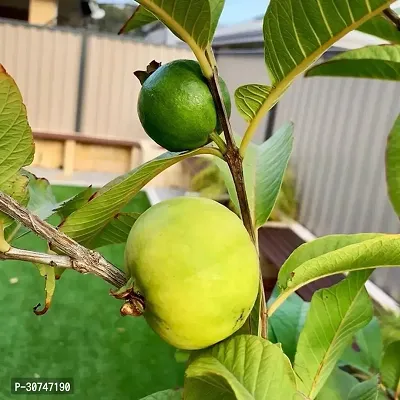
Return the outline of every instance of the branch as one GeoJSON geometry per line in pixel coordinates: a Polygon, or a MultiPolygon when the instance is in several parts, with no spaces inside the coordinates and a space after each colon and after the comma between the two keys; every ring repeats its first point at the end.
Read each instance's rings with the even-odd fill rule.
{"type": "Polygon", "coordinates": [[[11,247],[5,252],[0,252],[0,259],[5,260],[13,260],[24,261],[48,265],[54,267],[59,267],[64,268],[73,269],[73,263],[72,259],[68,256],[62,255],[56,255],[32,251],[11,247]]]}
{"type": "MultiPolygon", "coordinates": [[[[243,170],[243,161],[238,148],[235,143],[231,126],[224,104],[219,82],[218,72],[215,59],[211,47],[208,47],[206,52],[208,60],[213,67],[213,75],[209,80],[209,85],[215,104],[218,117],[224,133],[226,144],[226,149],[224,156],[232,175],[239,203],[243,223],[257,249],[258,243],[255,229],[252,220],[245,185],[243,170]]],[[[261,297],[260,302],[259,316],[261,337],[266,338],[267,334],[267,316],[264,287],[260,268],[260,284],[259,288],[261,297]]]]}
{"type": "Polygon", "coordinates": [[[242,163],[242,159],[239,153],[239,150],[235,143],[232,130],[226,110],[222,99],[222,95],[219,83],[217,70],[215,67],[213,76],[209,79],[209,85],[212,93],[220,123],[223,129],[227,148],[224,157],[232,174],[239,202],[243,223],[254,243],[256,242],[255,231],[253,225],[247,197],[243,173],[242,163]]]}
{"type": "Polygon", "coordinates": [[[126,278],[124,273],[106,260],[98,253],[87,249],[51,225],[36,216],[20,205],[12,198],[4,193],[0,192],[0,210],[48,242],[51,247],[56,249],[65,254],[64,256],[46,254],[11,248],[0,253],[0,259],[16,259],[26,261],[31,261],[39,263],[67,268],[71,268],[83,274],[91,273],[100,277],[109,283],[119,288],[123,286],[126,282],[126,278]]]}
{"type": "Polygon", "coordinates": [[[400,17],[396,12],[389,8],[383,11],[383,14],[388,20],[394,24],[398,31],[399,30],[400,32],[400,17]]]}

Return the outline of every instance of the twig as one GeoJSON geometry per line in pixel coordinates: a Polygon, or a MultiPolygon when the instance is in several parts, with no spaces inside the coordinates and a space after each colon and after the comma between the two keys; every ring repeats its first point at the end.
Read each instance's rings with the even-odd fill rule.
{"type": "Polygon", "coordinates": [[[12,260],[25,261],[34,263],[38,263],[48,265],[53,267],[57,267],[73,269],[73,260],[69,256],[49,254],[21,249],[13,247],[9,247],[11,248],[6,252],[0,252],[0,259],[5,260],[12,260]]]}
{"type": "Polygon", "coordinates": [[[71,268],[83,274],[90,273],[97,275],[109,283],[119,288],[123,286],[126,282],[126,278],[124,273],[105,259],[98,253],[87,249],[57,229],[28,211],[9,196],[0,191],[0,210],[11,217],[36,234],[50,243],[51,246],[65,254],[66,256],[53,255],[42,253],[30,252],[12,248],[6,252],[2,252],[0,258],[5,259],[20,259],[26,261],[30,261],[68,268],[71,268]]]}
{"type": "Polygon", "coordinates": [[[396,12],[389,8],[383,11],[383,15],[391,22],[395,25],[398,30],[400,31],[400,17],[396,12]]]}
{"type": "MultiPolygon", "coordinates": [[[[232,175],[239,202],[242,219],[243,223],[256,247],[258,242],[255,229],[253,224],[245,187],[242,158],[234,140],[233,134],[229,119],[225,107],[219,83],[218,71],[212,50],[209,46],[207,49],[207,58],[213,66],[213,75],[209,80],[209,85],[215,104],[218,117],[224,133],[226,145],[226,151],[224,157],[228,165],[232,175]]],[[[263,283],[260,269],[260,289],[261,301],[259,315],[261,327],[260,331],[263,338],[266,338],[267,315],[263,283]]]]}

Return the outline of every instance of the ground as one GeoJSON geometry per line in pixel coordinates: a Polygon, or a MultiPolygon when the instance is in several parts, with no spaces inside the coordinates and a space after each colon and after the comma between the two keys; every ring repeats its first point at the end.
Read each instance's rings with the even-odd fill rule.
{"type": "MultiPolygon", "coordinates": [[[[143,318],[119,317],[120,303],[108,295],[110,286],[97,277],[80,275],[74,271],[66,271],[56,289],[53,305],[46,315],[37,317],[32,311],[32,307],[43,300],[43,281],[34,266],[26,262],[0,262],[0,379],[0,400],[10,399],[10,382],[12,377],[74,377],[75,394],[71,396],[55,396],[61,399],[105,399],[136,400],[156,391],[182,385],[184,365],[176,363],[174,359],[175,350],[166,344],[149,329],[143,318]]],[[[104,247],[101,252],[111,261],[122,268],[124,245],[104,247]]],[[[44,242],[32,235],[28,235],[15,244],[19,247],[34,249],[44,248],[44,242]]],[[[65,198],[80,190],[56,186],[55,191],[59,199],[65,198]]],[[[130,205],[129,210],[146,207],[147,199],[142,195],[139,200],[130,205]]],[[[21,396],[17,399],[49,399],[53,396],[21,396]]]]}

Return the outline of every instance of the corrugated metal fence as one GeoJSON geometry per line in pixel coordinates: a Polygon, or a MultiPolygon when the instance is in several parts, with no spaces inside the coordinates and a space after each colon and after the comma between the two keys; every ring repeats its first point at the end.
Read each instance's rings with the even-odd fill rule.
{"type": "Polygon", "coordinates": [[[193,59],[192,52],[184,48],[179,48],[151,45],[116,36],[95,34],[82,31],[44,28],[0,19],[0,61],[18,83],[26,104],[31,125],[35,130],[68,133],[78,130],[83,135],[131,140],[138,140],[146,137],[137,117],[136,106],[141,83],[133,76],[133,71],[146,68],[147,64],[154,59],[163,63],[179,58],[193,59]]]}
{"type": "MultiPolygon", "coordinates": [[[[285,95],[277,109],[276,126],[291,119],[295,124],[295,143],[292,161],[297,181],[296,186],[300,208],[299,221],[318,236],[335,233],[378,232],[400,233],[400,223],[388,200],[385,177],[385,149],[387,136],[400,110],[400,103],[399,99],[400,83],[353,79],[315,78],[304,78],[298,80],[285,95]]],[[[400,269],[395,269],[378,269],[373,276],[373,280],[400,302],[400,269]]]]}
{"type": "MultiPolygon", "coordinates": [[[[285,94],[276,109],[275,130],[288,121],[293,121],[295,126],[294,137],[294,149],[291,162],[296,178],[296,188],[299,205],[299,221],[317,236],[339,233],[374,232],[400,232],[400,222],[394,213],[388,200],[385,179],[385,149],[387,136],[400,110],[400,83],[358,79],[320,78],[298,78],[293,85],[285,94]]],[[[268,84],[268,78],[262,54],[227,53],[218,55],[219,68],[222,76],[226,77],[231,94],[237,86],[246,83],[261,83],[268,84]],[[249,60],[253,64],[249,70],[249,60]]],[[[373,280],[400,302],[400,269],[378,269],[373,276],[373,280]]],[[[244,131],[240,116],[235,112],[232,121],[240,134],[244,131]]],[[[258,132],[256,139],[259,143],[268,132],[263,126],[258,132]]]]}
{"type": "Polygon", "coordinates": [[[284,96],[278,107],[276,121],[277,126],[288,120],[295,121],[295,146],[292,158],[292,164],[296,171],[297,183],[297,191],[300,203],[300,221],[318,236],[330,233],[350,233],[366,231],[400,232],[400,224],[389,203],[386,190],[385,173],[385,149],[387,136],[400,110],[399,92],[400,84],[396,83],[371,80],[323,78],[304,78],[298,80],[284,96]]]}

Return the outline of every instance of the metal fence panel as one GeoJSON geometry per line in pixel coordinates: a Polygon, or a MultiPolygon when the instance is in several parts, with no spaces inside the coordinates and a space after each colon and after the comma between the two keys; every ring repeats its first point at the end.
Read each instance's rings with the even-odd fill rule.
{"type": "Polygon", "coordinates": [[[34,129],[67,132],[73,131],[75,123],[78,69],[81,42],[79,33],[52,30],[39,28],[23,24],[7,23],[2,22],[0,24],[0,61],[16,81],[21,91],[27,107],[30,124],[34,129]]]}
{"type": "Polygon", "coordinates": [[[137,101],[140,89],[140,83],[132,73],[136,70],[145,70],[147,65],[153,60],[160,61],[164,64],[175,59],[193,59],[194,57],[189,49],[151,45],[128,40],[120,40],[116,38],[91,35],[88,40],[87,64],[85,72],[85,80],[81,131],[91,136],[112,137],[135,140],[146,137],[137,115],[137,101]]]}

